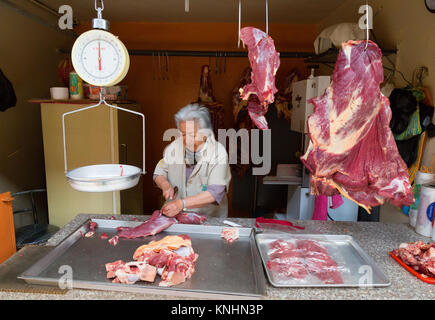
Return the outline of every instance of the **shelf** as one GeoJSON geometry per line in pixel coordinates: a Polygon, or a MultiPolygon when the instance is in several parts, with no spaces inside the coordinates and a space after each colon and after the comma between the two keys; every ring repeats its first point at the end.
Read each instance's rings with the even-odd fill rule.
{"type": "MultiPolygon", "coordinates": [[[[89,104],[98,103],[99,101],[100,100],[86,99],[82,99],[78,100],[72,99],[63,100],[49,99],[35,99],[37,98],[28,100],[29,103],[35,103],[39,104],[43,103],[62,104],[89,104]]],[[[136,103],[136,101],[130,100],[106,100],[107,103],[114,104],[132,104],[136,103]]]]}
{"type": "Polygon", "coordinates": [[[267,176],[263,178],[263,184],[268,185],[301,185],[302,183],[302,177],[294,176],[267,176]]]}
{"type": "MultiPolygon", "coordinates": [[[[305,59],[304,62],[307,63],[314,63],[331,64],[335,64],[339,50],[340,49],[334,48],[330,48],[329,50],[323,53],[310,58],[305,59]]],[[[389,50],[382,50],[383,56],[387,56],[393,54],[394,54],[398,51],[396,49],[393,49],[389,50]]]]}

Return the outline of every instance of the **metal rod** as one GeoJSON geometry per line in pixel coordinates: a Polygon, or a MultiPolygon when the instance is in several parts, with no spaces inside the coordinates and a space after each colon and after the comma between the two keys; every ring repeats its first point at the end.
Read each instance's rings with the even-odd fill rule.
{"type": "Polygon", "coordinates": [[[268,0],[266,0],[266,33],[268,36],[268,0]]]}
{"type": "Polygon", "coordinates": [[[153,80],[155,80],[155,68],[154,55],[154,51],[152,54],[152,66],[153,80]]]}
{"type": "MultiPolygon", "coordinates": [[[[66,141],[65,118],[68,115],[98,107],[99,106],[104,103],[108,107],[123,111],[137,115],[142,117],[142,121],[143,131],[142,135],[143,143],[143,167],[142,174],[146,174],[145,167],[145,117],[142,113],[131,110],[121,107],[109,104],[102,97],[100,100],[97,104],[90,106],[85,107],[62,114],[62,129],[63,137],[64,157],[65,173],[69,172],[68,171],[67,164],[66,141]]],[[[102,96],[101,89],[100,91],[100,97],[102,96]]]]}
{"type": "Polygon", "coordinates": [[[240,37],[241,23],[241,0],[239,0],[238,15],[238,48],[240,48],[240,39],[241,41],[240,37]]]}
{"type": "MultiPolygon", "coordinates": [[[[133,49],[128,51],[129,55],[136,56],[152,56],[154,52],[154,54],[162,55],[167,54],[168,56],[189,57],[216,57],[216,51],[192,51],[170,50],[137,50],[133,49]]],[[[317,55],[313,52],[305,52],[292,51],[288,52],[280,52],[280,58],[307,58],[314,57],[317,55]]],[[[217,51],[223,53],[229,58],[244,58],[248,57],[248,51],[217,51]]],[[[62,53],[70,54],[70,50],[60,49],[58,50],[62,53]]]]}
{"type": "Polygon", "coordinates": [[[369,12],[368,1],[366,1],[366,41],[365,50],[366,50],[368,46],[369,36],[369,12]]]}

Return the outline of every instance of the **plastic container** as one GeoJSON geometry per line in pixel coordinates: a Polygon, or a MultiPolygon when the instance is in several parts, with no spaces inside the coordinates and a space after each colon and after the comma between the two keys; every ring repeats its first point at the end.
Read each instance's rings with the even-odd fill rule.
{"type": "Polygon", "coordinates": [[[67,87],[51,87],[50,90],[51,99],[58,100],[68,100],[69,98],[69,92],[67,87]]]}
{"type": "Polygon", "coordinates": [[[417,217],[415,229],[417,233],[427,237],[431,237],[433,226],[432,228],[433,217],[435,205],[435,185],[431,184],[426,184],[421,186],[420,196],[417,217]]]}
{"type": "Polygon", "coordinates": [[[434,181],[435,177],[435,175],[431,173],[424,173],[420,171],[417,171],[414,182],[413,189],[413,190],[415,201],[409,208],[409,212],[408,213],[410,221],[410,225],[415,228],[417,219],[418,209],[420,196],[421,188],[422,185],[434,181]]]}
{"type": "Polygon", "coordinates": [[[78,75],[76,72],[70,72],[70,87],[69,85],[71,99],[73,99],[78,100],[83,99],[83,81],[78,75]]]}

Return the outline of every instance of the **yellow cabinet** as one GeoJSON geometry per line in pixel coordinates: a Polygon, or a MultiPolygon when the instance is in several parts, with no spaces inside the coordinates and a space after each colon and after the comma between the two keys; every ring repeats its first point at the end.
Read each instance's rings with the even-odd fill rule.
{"type": "MultiPolygon", "coordinates": [[[[137,186],[132,189],[114,192],[96,193],[80,192],[71,188],[65,176],[62,130],[62,114],[95,104],[95,102],[83,100],[78,101],[70,100],[61,101],[53,100],[31,100],[41,104],[41,112],[48,207],[50,224],[62,227],[70,221],[78,214],[84,213],[93,214],[114,214],[113,201],[114,196],[116,203],[116,214],[143,214],[143,187],[141,178],[137,186]]],[[[67,163],[68,170],[87,165],[111,163],[122,163],[134,165],[142,169],[142,123],[140,117],[102,105],[96,108],[68,115],[65,119],[67,163]],[[113,140],[111,134],[111,123],[113,123],[113,140]]],[[[135,111],[141,112],[140,105],[133,103],[116,103],[111,104],[135,111]]]]}

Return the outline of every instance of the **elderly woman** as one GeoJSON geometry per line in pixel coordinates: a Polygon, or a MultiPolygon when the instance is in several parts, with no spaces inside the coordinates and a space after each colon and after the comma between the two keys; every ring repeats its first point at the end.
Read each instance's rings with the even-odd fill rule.
{"type": "Polygon", "coordinates": [[[172,217],[182,211],[194,211],[209,217],[227,217],[228,213],[227,193],[231,176],[228,160],[228,155],[223,145],[216,141],[213,132],[208,109],[195,104],[190,104],[179,110],[175,115],[175,122],[181,135],[166,147],[163,157],[156,166],[154,173],[154,181],[161,190],[166,201],[161,211],[164,215],[172,217]],[[176,186],[179,192],[173,192],[176,186]]]}

